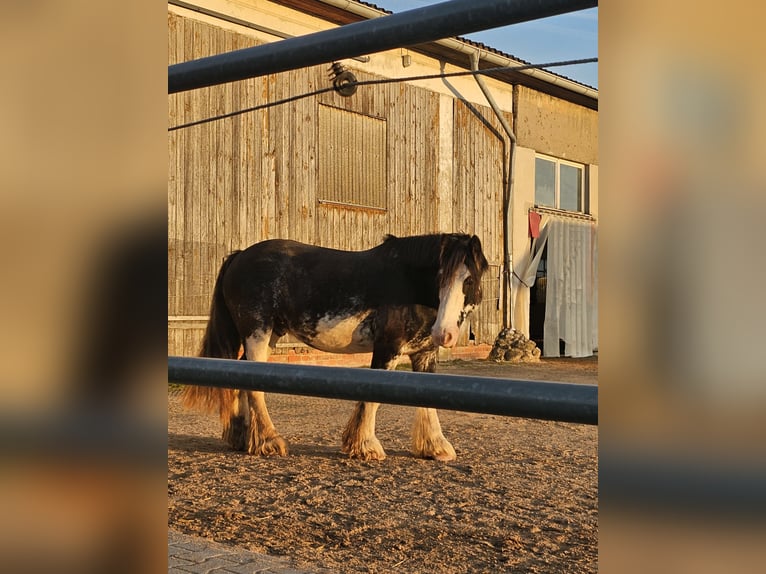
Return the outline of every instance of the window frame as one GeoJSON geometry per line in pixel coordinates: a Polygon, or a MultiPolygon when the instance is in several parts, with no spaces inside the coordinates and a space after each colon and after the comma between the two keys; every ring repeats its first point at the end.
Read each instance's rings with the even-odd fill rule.
{"type": "Polygon", "coordinates": [[[573,213],[588,214],[589,205],[586,185],[587,181],[587,165],[571,161],[540,153],[535,153],[535,176],[534,203],[535,207],[553,209],[573,213]],[[581,206],[579,210],[566,209],[561,207],[560,185],[561,183],[561,165],[572,167],[580,170],[580,190],[578,202],[581,206]],[[544,160],[554,164],[554,206],[539,204],[537,201],[537,159],[544,160]]]}

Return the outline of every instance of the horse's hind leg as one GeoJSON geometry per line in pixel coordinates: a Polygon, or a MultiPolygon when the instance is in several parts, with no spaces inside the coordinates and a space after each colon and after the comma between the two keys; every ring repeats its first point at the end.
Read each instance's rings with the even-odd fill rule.
{"type": "MultiPolygon", "coordinates": [[[[457,459],[454,448],[443,435],[436,409],[419,407],[416,411],[412,432],[412,452],[416,457],[429,458],[442,461],[449,461],[457,459]]],[[[414,372],[435,372],[437,349],[428,349],[411,355],[410,355],[414,372]]]]}
{"type": "MultiPolygon", "coordinates": [[[[276,455],[285,456],[288,452],[287,442],[277,432],[269,415],[266,405],[264,392],[258,391],[247,391],[249,411],[249,435],[247,443],[247,450],[250,454],[259,455],[276,455]]],[[[273,336],[271,331],[265,332],[257,331],[245,340],[245,349],[248,360],[267,362],[272,347],[276,344],[277,336],[273,336]]]]}
{"type": "Polygon", "coordinates": [[[231,389],[227,389],[223,391],[221,403],[221,419],[223,423],[223,429],[222,436],[223,440],[231,446],[234,450],[243,451],[247,449],[248,404],[248,398],[245,391],[231,389]]]}

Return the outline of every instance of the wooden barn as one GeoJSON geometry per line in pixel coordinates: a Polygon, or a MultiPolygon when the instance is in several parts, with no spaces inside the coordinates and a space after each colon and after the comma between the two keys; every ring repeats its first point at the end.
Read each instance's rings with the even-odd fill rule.
{"type": "MultiPolygon", "coordinates": [[[[545,345],[544,355],[587,355],[597,348],[596,283],[598,199],[597,90],[544,70],[499,71],[483,77],[483,86],[472,76],[414,80],[404,78],[470,70],[473,57],[478,68],[517,66],[525,62],[481,44],[453,38],[409,48],[378,53],[340,62],[359,80],[402,80],[361,86],[350,97],[329,91],[281,104],[275,102],[333,86],[329,64],[169,95],[169,128],[254,107],[260,109],[169,131],[168,218],[168,352],[172,355],[196,355],[206,323],[214,281],[223,258],[230,252],[267,238],[288,238],[328,247],[363,250],[379,244],[385,234],[403,235],[456,231],[479,234],[491,267],[484,279],[485,300],[462,332],[453,356],[485,356],[503,327],[512,327],[545,345]],[[496,114],[483,90],[496,102],[496,114]]],[[[343,0],[168,0],[169,64],[177,63],[388,15],[371,4],[343,0]]],[[[279,343],[275,360],[305,360],[336,364],[339,359],[314,353],[286,338],[279,343]]],[[[345,364],[364,364],[364,357],[345,358],[345,364]]]]}

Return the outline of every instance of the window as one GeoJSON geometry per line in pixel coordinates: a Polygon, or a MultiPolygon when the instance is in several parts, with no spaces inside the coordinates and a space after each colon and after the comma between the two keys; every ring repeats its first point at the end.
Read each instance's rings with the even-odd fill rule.
{"type": "Polygon", "coordinates": [[[535,205],[576,212],[584,212],[584,166],[550,157],[537,155],[535,162],[535,205]]]}
{"type": "Polygon", "coordinates": [[[319,105],[319,179],[318,198],[320,203],[352,206],[380,210],[387,210],[387,192],[386,153],[387,127],[386,120],[324,105],[319,105]]]}

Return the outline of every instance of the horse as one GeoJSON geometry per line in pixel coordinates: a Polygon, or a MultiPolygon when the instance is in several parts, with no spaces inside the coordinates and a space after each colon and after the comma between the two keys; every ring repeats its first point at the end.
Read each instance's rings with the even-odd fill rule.
{"type": "MultiPolygon", "coordinates": [[[[236,359],[243,347],[246,360],[267,361],[279,338],[288,333],[313,348],[332,353],[372,353],[371,368],[394,370],[401,355],[408,355],[414,372],[435,372],[439,346],[454,347],[463,321],[482,300],[481,278],[489,266],[477,235],[452,233],[399,237],[387,234],[382,243],[366,251],[343,251],[281,239],[266,240],[233,252],[222,262],[214,287],[209,317],[199,356],[236,359]]],[[[256,455],[288,455],[288,445],[275,428],[267,410],[264,393],[208,387],[187,386],[184,398],[186,406],[219,411],[223,425],[223,439],[234,449],[256,455]]],[[[342,435],[342,452],[353,458],[364,460],[384,460],[387,454],[375,435],[375,419],[379,403],[358,402],[342,435]]],[[[418,407],[412,431],[412,455],[446,462],[457,458],[454,448],[443,435],[436,409],[418,407]]]]}

